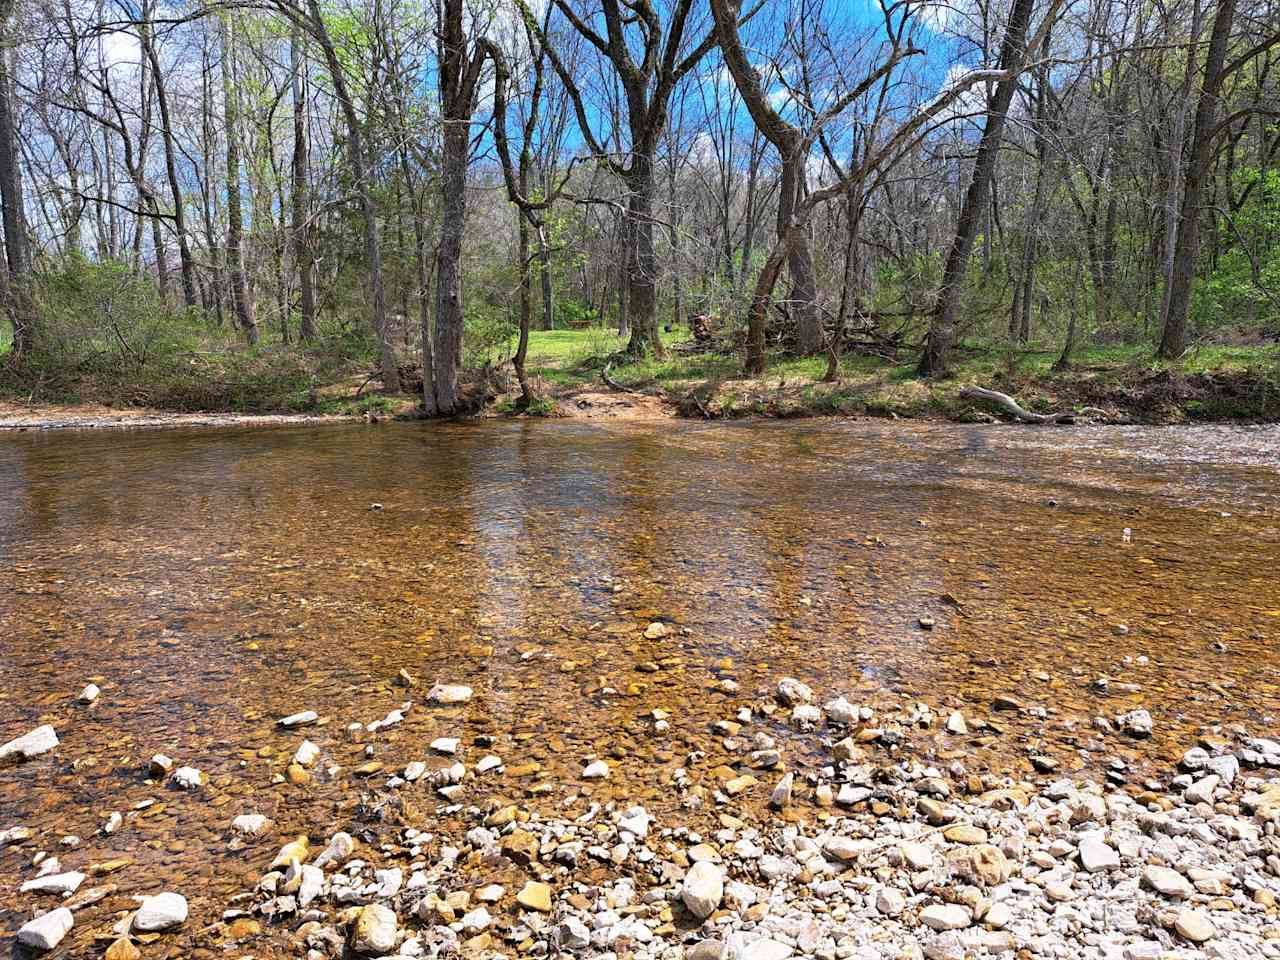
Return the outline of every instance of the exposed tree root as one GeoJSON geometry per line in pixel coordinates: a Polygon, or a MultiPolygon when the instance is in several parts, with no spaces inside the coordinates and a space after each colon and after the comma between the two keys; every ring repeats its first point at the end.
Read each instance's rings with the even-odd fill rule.
{"type": "Polygon", "coordinates": [[[992,404],[1014,417],[1019,422],[1031,424],[1074,424],[1079,416],[1072,412],[1062,412],[1051,414],[1038,414],[1022,408],[1014,398],[1001,392],[973,386],[966,386],[960,392],[960,397],[964,399],[982,401],[992,404]]]}

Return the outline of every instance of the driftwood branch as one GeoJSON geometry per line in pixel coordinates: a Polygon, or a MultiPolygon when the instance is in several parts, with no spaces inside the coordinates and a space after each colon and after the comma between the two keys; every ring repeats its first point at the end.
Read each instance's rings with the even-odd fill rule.
{"type": "Polygon", "coordinates": [[[1069,412],[1062,412],[1051,414],[1038,414],[1022,408],[1013,397],[1000,392],[973,386],[966,386],[960,392],[960,397],[964,399],[987,402],[1008,413],[1020,422],[1032,424],[1072,424],[1076,422],[1076,414],[1069,412]]]}
{"type": "Polygon", "coordinates": [[[606,364],[602,371],[602,379],[607,386],[616,391],[633,395],[642,395],[641,391],[635,390],[624,386],[613,378],[610,371],[613,361],[609,360],[606,364]]]}

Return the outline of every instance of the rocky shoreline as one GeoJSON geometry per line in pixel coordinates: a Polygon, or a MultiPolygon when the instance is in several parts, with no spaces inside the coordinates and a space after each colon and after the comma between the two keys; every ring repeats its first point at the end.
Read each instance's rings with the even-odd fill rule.
{"type": "MultiPolygon", "coordinates": [[[[13,932],[27,950],[56,950],[76,925],[89,923],[102,947],[92,954],[127,960],[173,948],[170,936],[180,929],[211,956],[462,956],[483,958],[560,955],[645,960],[777,960],[810,956],[826,960],[957,960],[977,956],[1155,960],[1164,956],[1280,957],[1280,772],[1280,743],[1241,729],[1211,729],[1170,769],[1136,783],[1054,778],[1055,760],[1031,757],[1043,781],[972,775],[959,758],[934,765],[894,750],[898,724],[941,725],[957,735],[982,721],[913,702],[893,716],[814,694],[803,682],[786,678],[717,724],[713,734],[736,762],[701,771],[709,759],[695,750],[676,773],[674,814],[615,799],[563,815],[539,807],[536,794],[514,803],[485,778],[517,766],[496,753],[491,738],[436,738],[413,759],[381,755],[377,732],[400,724],[411,711],[466,704],[473,694],[465,685],[440,684],[367,725],[302,711],[279,720],[281,736],[303,736],[280,782],[303,785],[313,776],[348,777],[361,792],[360,814],[349,828],[284,838],[261,812],[227,817],[227,844],[261,866],[260,881],[228,902],[221,917],[191,931],[184,890],[168,890],[118,910],[128,884],[110,863],[75,864],[78,838],[45,836],[37,823],[0,825],[4,872],[17,868],[29,921],[13,932]],[[786,744],[767,731],[779,722],[824,749],[825,763],[789,765],[786,744]],[[716,827],[700,832],[681,822],[680,811],[708,815],[716,827]],[[361,753],[361,761],[344,771],[332,739],[361,753]],[[769,799],[751,810],[744,800],[753,793],[769,799]]],[[[148,772],[158,785],[197,796],[209,779],[198,770],[157,754],[148,772]]],[[[2,762],[34,760],[59,750],[57,731],[44,725],[0,748],[2,762]]],[[[1151,733],[1151,716],[1138,710],[1094,722],[1104,736],[1140,740],[1151,733]]],[[[606,758],[585,757],[581,775],[584,787],[611,777],[606,758]]],[[[658,709],[647,716],[655,736],[665,736],[677,719],[658,709]]],[[[100,827],[107,836],[130,826],[116,811],[100,827]]],[[[996,712],[1022,708],[1007,696],[990,705],[996,712]]]]}

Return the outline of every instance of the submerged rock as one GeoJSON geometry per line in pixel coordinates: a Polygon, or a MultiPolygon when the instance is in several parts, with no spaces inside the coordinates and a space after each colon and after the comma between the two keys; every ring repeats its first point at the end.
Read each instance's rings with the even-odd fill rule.
{"type": "Polygon", "coordinates": [[[0,747],[0,760],[16,757],[23,759],[30,759],[51,751],[60,744],[55,729],[50,725],[43,725],[18,738],[12,740],[0,747]]]}
{"type": "Polygon", "coordinates": [[[809,686],[794,678],[787,677],[779,681],[777,688],[778,699],[787,706],[793,707],[799,704],[809,704],[813,699],[813,691],[809,686]]]}
{"type": "Polygon", "coordinates": [[[285,717],[278,721],[278,725],[285,728],[292,728],[314,724],[318,722],[319,716],[316,712],[308,710],[285,717]]]}
{"type": "Polygon", "coordinates": [[[82,690],[78,696],[78,701],[82,704],[91,704],[97,700],[101,692],[99,687],[92,683],[88,683],[82,690]]]}
{"type": "Polygon", "coordinates": [[[74,893],[84,881],[85,874],[77,872],[47,874],[25,882],[21,885],[20,892],[26,892],[65,894],[74,893]]]}
{"type": "Polygon", "coordinates": [[[182,925],[188,918],[188,905],[184,896],[173,892],[164,892],[157,895],[145,897],[133,919],[132,930],[139,932],[162,932],[182,925]]]}
{"type": "Polygon", "coordinates": [[[581,774],[583,779],[606,779],[609,775],[610,770],[606,761],[602,760],[597,760],[587,765],[583,770],[581,774]]]}
{"type": "Polygon", "coordinates": [[[473,693],[471,688],[463,685],[435,684],[427,694],[428,701],[438,704],[447,705],[465,704],[472,699],[473,693]]]}
{"type": "Polygon", "coordinates": [[[74,926],[74,918],[70,910],[64,907],[44,914],[30,921],[19,929],[17,938],[20,943],[35,950],[46,951],[54,949],[74,926]]]}
{"type": "Polygon", "coordinates": [[[247,814],[237,816],[232,822],[232,829],[236,832],[246,836],[259,836],[267,832],[273,824],[272,819],[260,814],[247,814]]]}

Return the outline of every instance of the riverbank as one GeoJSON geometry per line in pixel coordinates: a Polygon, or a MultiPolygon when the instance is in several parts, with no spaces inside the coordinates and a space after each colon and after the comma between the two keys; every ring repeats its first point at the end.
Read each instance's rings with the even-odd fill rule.
{"type": "MultiPolygon", "coordinates": [[[[833,379],[826,381],[826,358],[772,357],[764,377],[743,377],[740,356],[699,349],[673,338],[665,360],[609,366],[608,382],[616,397],[649,397],[668,405],[675,415],[697,419],[860,417],[985,422],[1008,417],[1002,412],[961,396],[964,387],[973,386],[1010,394],[1032,413],[1080,413],[1079,419],[1093,422],[1161,425],[1200,422],[1273,422],[1280,418],[1280,348],[1205,348],[1177,364],[1154,363],[1146,347],[1082,350],[1070,367],[1056,370],[1057,352],[1002,344],[963,344],[957,351],[952,376],[942,381],[919,378],[911,360],[849,355],[841,359],[833,379]]],[[[592,338],[568,331],[542,334],[530,346],[530,368],[548,400],[536,413],[573,416],[574,393],[584,389],[600,390],[606,382],[599,332],[592,338]]],[[[494,407],[500,413],[514,411],[513,397],[507,395],[494,407]]]]}
{"type": "MultiPolygon", "coordinates": [[[[515,381],[501,365],[484,392],[493,398],[480,413],[489,417],[540,417],[600,419],[889,418],[975,423],[1009,419],[1004,412],[961,395],[966,386],[1008,393],[1033,414],[1070,413],[1082,421],[1125,424],[1263,423],[1280,421],[1280,347],[1203,348],[1178,364],[1155,363],[1145,347],[1082,350],[1069,370],[1054,369],[1055,352],[996,344],[961,345],[951,378],[937,381],[919,378],[909,360],[847,355],[827,382],[825,358],[771,357],[765,377],[743,377],[740,356],[697,348],[680,333],[664,334],[669,355],[662,361],[619,362],[616,358],[626,343],[610,330],[532,332],[527,369],[538,399],[526,409],[519,405],[515,381]]],[[[321,422],[332,419],[414,417],[419,398],[378,392],[374,375],[348,364],[284,364],[293,377],[273,379],[263,372],[282,359],[278,352],[251,365],[262,387],[218,385],[220,365],[210,362],[201,367],[202,389],[183,390],[170,383],[163,392],[138,384],[123,393],[95,379],[42,401],[25,381],[11,386],[9,399],[0,401],[0,429],[78,427],[255,424],[321,422]],[[173,397],[174,404],[132,405],[125,397],[173,397]],[[59,403],[68,391],[78,404],[59,403]]],[[[403,374],[411,380],[419,375],[408,365],[403,374]]]]}
{"type": "MultiPolygon", "coordinates": [[[[16,939],[33,949],[103,950],[117,960],[159,949],[199,958],[246,950],[258,957],[586,956],[665,960],[902,960],[962,960],[973,955],[1144,960],[1179,956],[1280,957],[1277,895],[1280,891],[1280,743],[1250,731],[1209,726],[1174,766],[1112,759],[1105,781],[1058,775],[1058,760],[1031,753],[1025,773],[986,776],[966,769],[974,745],[1000,734],[1010,718],[1042,709],[1006,696],[950,712],[917,699],[872,709],[785,677],[770,689],[742,691],[721,683],[722,713],[706,749],[688,751],[684,718],[664,710],[639,711],[632,722],[682,756],[664,786],[676,802],[650,807],[608,787],[616,762],[586,755],[576,782],[550,784],[501,736],[401,738],[404,726],[447,722],[474,699],[472,688],[446,682],[425,686],[401,670],[404,695],[379,721],[308,710],[278,718],[274,765],[246,764],[242,780],[264,775],[283,797],[320,790],[338,795],[340,816],[298,827],[289,801],[261,804],[227,777],[210,778],[184,756],[152,756],[134,774],[148,797],[124,805],[102,798],[101,821],[64,836],[65,825],[30,819],[0,828],[0,890],[24,922],[16,939]],[[212,898],[200,874],[168,873],[163,890],[142,882],[128,849],[148,833],[148,822],[166,806],[206,819],[241,866],[242,888],[212,898]],[[933,759],[913,752],[902,730],[938,731],[951,747],[933,759]]],[[[113,696],[106,678],[50,708],[52,722],[1,748],[0,755],[29,767],[92,765],[92,744],[78,737],[75,715],[113,696]]],[[[1141,709],[1093,719],[1087,749],[1129,755],[1152,733],[1152,717],[1141,709]]]]}

